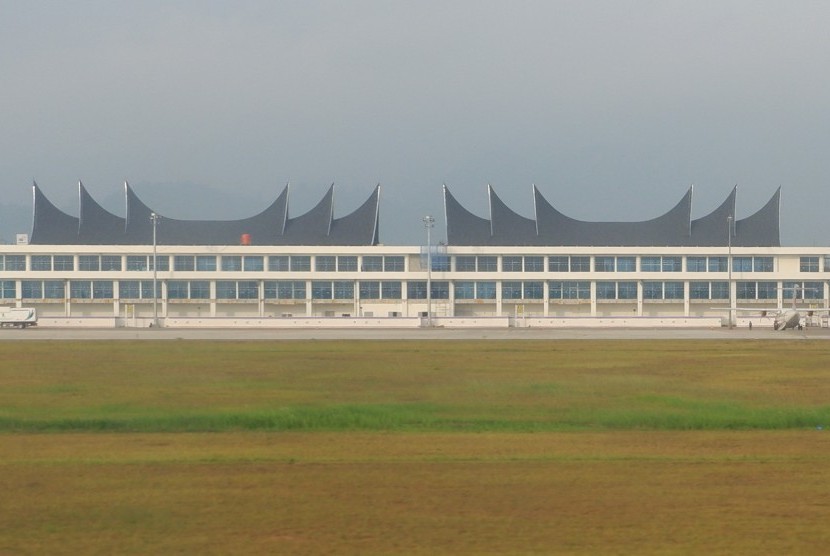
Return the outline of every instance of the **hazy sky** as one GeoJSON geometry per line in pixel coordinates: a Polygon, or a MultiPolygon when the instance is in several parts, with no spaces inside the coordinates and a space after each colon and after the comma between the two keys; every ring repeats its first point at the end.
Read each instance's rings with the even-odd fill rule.
{"type": "Polygon", "coordinates": [[[694,183],[693,217],[710,213],[738,183],[738,219],[757,211],[781,185],[783,245],[830,245],[830,73],[830,2],[713,1],[552,1],[286,2],[264,1],[0,1],[0,203],[31,208],[31,179],[63,210],[77,214],[77,180],[109,209],[123,216],[122,185],[126,178],[143,200],[170,217],[238,218],[258,212],[291,180],[291,216],[306,213],[335,181],[335,216],[345,216],[366,199],[377,182],[382,184],[381,239],[386,244],[423,242],[422,215],[437,216],[436,236],[444,236],[442,182],[472,211],[487,218],[487,183],[518,213],[533,217],[532,183],[564,214],[586,220],[638,220],[654,218],[674,206],[694,183]],[[180,185],[190,186],[176,203],[158,194],[163,186],[174,194],[180,185]],[[192,195],[193,186],[206,189],[204,197],[192,195]],[[217,192],[237,202],[216,202],[217,192]]]}

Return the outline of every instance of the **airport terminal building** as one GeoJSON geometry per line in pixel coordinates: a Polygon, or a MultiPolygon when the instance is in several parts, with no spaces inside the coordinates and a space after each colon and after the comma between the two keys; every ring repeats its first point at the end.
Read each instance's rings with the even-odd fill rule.
{"type": "Polygon", "coordinates": [[[380,243],[380,186],[374,188],[365,202],[351,214],[335,217],[332,186],[314,208],[301,216],[289,217],[289,187],[260,213],[242,220],[204,221],[168,219],[144,204],[125,183],[126,217],[105,211],[79,183],[79,216],[70,215],[55,207],[35,183],[33,187],[33,224],[31,233],[13,245],[0,245],[0,305],[37,308],[42,325],[65,326],[317,326],[718,326],[727,321],[730,307],[787,307],[795,300],[800,308],[826,308],[830,292],[830,248],[780,247],[779,230],[780,189],[755,213],[736,219],[736,189],[710,214],[692,219],[692,188],[668,213],[642,222],[586,222],[563,215],[533,187],[535,218],[526,218],[509,209],[488,185],[489,219],[470,213],[443,187],[447,244],[424,246],[388,246],[380,243]]]}

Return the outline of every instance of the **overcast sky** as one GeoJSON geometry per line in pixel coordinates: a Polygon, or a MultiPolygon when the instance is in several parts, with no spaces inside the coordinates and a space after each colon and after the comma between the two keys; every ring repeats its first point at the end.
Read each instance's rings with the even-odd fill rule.
{"type": "Polygon", "coordinates": [[[275,2],[271,1],[0,1],[0,203],[31,208],[31,179],[60,207],[77,216],[77,180],[109,209],[123,216],[122,183],[127,179],[142,199],[165,216],[191,218],[237,218],[257,213],[291,181],[291,217],[307,212],[334,181],[336,217],[352,211],[381,183],[381,240],[386,244],[422,242],[422,215],[438,217],[437,237],[444,236],[442,183],[471,211],[488,218],[487,183],[519,214],[533,217],[532,183],[564,214],[584,220],[644,220],[664,214],[694,184],[693,217],[708,214],[738,185],[738,219],[757,211],[781,185],[783,245],[829,245],[830,111],[830,2],[748,1],[574,1],[275,2]]]}

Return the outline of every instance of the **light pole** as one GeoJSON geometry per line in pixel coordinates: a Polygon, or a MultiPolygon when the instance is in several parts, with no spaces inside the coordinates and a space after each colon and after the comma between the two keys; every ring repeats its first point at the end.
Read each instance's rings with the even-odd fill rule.
{"type": "Polygon", "coordinates": [[[733,215],[729,215],[727,218],[728,236],[728,280],[729,314],[729,328],[733,329],[733,313],[732,290],[732,257],[731,244],[733,215]]]}
{"type": "Polygon", "coordinates": [[[427,326],[431,327],[432,323],[431,318],[431,230],[434,225],[435,219],[431,215],[423,216],[424,227],[425,226],[427,234],[427,312],[427,326]]]}
{"type": "Polygon", "coordinates": [[[157,301],[158,297],[157,280],[157,226],[160,216],[154,212],[151,212],[150,217],[152,223],[153,255],[153,326],[157,328],[158,326],[158,320],[157,301]]]}

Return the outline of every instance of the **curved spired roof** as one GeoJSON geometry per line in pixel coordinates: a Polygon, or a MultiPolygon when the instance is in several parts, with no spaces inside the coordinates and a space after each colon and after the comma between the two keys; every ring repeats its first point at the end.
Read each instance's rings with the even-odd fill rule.
{"type": "Polygon", "coordinates": [[[79,219],[60,210],[46,198],[36,183],[33,183],[33,225],[29,243],[38,244],[68,245],[79,243],[78,231],[79,227],[79,219]]]}
{"type": "MultiPolygon", "coordinates": [[[[160,216],[157,227],[156,242],[160,245],[237,245],[246,233],[254,245],[373,245],[378,243],[378,218],[379,186],[362,206],[352,213],[338,219],[333,218],[333,185],[328,191],[321,202],[309,212],[294,219],[288,219],[288,185],[274,202],[263,211],[251,217],[237,220],[181,220],[160,216]]],[[[57,209],[34,184],[34,208],[32,244],[149,245],[153,243],[152,213],[160,214],[142,202],[129,185],[125,182],[126,218],[116,216],[103,209],[79,183],[80,218],[75,218],[57,209]]]]}
{"type": "MultiPolygon", "coordinates": [[[[491,219],[487,220],[474,215],[459,204],[445,186],[444,191],[448,241],[449,245],[512,246],[540,245],[545,246],[623,246],[726,246],[729,241],[727,234],[727,217],[735,214],[736,193],[735,189],[719,207],[709,214],[691,221],[693,188],[689,188],[686,193],[672,209],[657,218],[636,222],[591,222],[578,220],[567,216],[555,208],[533,187],[536,216],[535,222],[520,216],[508,208],[488,185],[491,219]]],[[[779,210],[780,187],[771,200],[759,211],[747,218],[737,221],[733,238],[733,246],[779,246],[779,210]]]]}

